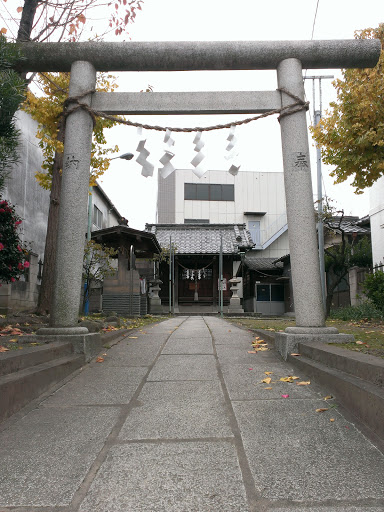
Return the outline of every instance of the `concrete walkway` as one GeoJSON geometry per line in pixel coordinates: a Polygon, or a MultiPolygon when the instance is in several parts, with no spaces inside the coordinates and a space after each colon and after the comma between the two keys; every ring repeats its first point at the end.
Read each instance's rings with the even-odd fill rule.
{"type": "Polygon", "coordinates": [[[306,379],[276,355],[273,349],[250,355],[252,334],[216,317],[177,317],[127,336],[105,353],[103,363],[94,362],[74,374],[58,389],[31,405],[0,426],[0,511],[69,512],[247,512],[263,511],[284,512],[384,512],[384,456],[334,407],[320,414],[315,410],[333,404],[322,399],[328,392],[311,385],[282,382],[279,378],[294,375],[306,379]],[[270,385],[260,381],[268,376],[264,372],[272,372],[270,385]]]}

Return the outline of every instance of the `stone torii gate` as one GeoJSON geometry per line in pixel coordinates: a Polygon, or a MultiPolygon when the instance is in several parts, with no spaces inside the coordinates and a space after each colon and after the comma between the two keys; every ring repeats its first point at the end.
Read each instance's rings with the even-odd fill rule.
{"type": "MultiPolygon", "coordinates": [[[[24,59],[17,64],[20,71],[71,71],[69,98],[81,98],[81,102],[95,110],[111,114],[184,114],[263,113],[292,104],[292,99],[283,89],[304,100],[302,69],[363,68],[372,67],[377,63],[381,49],[380,40],[339,40],[335,41],[202,42],[54,43],[20,43],[24,59]],[[180,71],[203,70],[241,70],[259,70],[276,69],[279,90],[266,92],[192,92],[142,94],[138,93],[94,93],[97,71],[180,71]]],[[[306,113],[304,109],[288,109],[280,119],[292,278],[296,313],[296,327],[291,327],[276,337],[277,345],[284,358],[294,348],[300,339],[312,340],[341,341],[337,329],[326,328],[323,309],[311,179],[306,113]]],[[[60,206],[54,298],[52,306],[50,327],[39,331],[43,335],[89,336],[85,327],[77,327],[81,281],[93,121],[89,112],[70,103],[66,122],[64,160],[60,206]]]]}

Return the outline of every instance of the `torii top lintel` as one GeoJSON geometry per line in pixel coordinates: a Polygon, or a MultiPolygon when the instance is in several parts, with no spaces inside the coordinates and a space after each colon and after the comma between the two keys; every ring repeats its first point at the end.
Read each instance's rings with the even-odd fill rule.
{"type": "Polygon", "coordinates": [[[304,69],[364,68],[376,66],[381,50],[380,40],[374,39],[354,39],[352,40],[271,41],[196,42],[90,42],[68,43],[19,43],[24,59],[19,62],[17,69],[21,71],[40,72],[48,71],[57,72],[70,71],[72,63],[76,61],[87,61],[92,63],[97,71],[181,71],[204,70],[264,70],[275,69],[282,60],[293,58],[300,60],[304,69]]]}

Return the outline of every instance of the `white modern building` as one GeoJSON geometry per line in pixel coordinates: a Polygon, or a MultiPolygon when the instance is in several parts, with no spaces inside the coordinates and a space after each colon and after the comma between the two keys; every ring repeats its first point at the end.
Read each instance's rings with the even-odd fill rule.
{"type": "Polygon", "coordinates": [[[379,265],[384,264],[384,175],[371,187],[370,194],[370,210],[369,214],[370,218],[371,238],[372,247],[373,265],[379,265]]]}
{"type": "Polygon", "coordinates": [[[254,250],[261,252],[259,257],[278,258],[289,252],[284,184],[283,173],[239,172],[237,176],[233,176],[226,171],[218,170],[207,171],[202,178],[198,178],[192,170],[178,169],[165,179],[159,176],[157,214],[157,223],[162,224],[244,224],[250,232],[255,245],[254,250]]]}

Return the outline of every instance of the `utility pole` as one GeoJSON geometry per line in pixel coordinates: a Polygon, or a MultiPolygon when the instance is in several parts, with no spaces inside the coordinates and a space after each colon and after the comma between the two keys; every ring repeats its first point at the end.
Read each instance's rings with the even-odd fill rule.
{"type": "Polygon", "coordinates": [[[169,313],[171,316],[172,312],[172,237],[170,237],[169,254],[169,313]]]}
{"type": "Polygon", "coordinates": [[[223,246],[222,233],[220,236],[220,243],[219,264],[219,294],[220,314],[221,318],[223,318],[223,246]]]}
{"type": "MultiPolygon", "coordinates": [[[[317,225],[320,269],[320,274],[322,294],[324,313],[326,310],[326,293],[325,272],[324,249],[324,237],[323,214],[322,174],[321,163],[321,147],[317,143],[316,147],[317,163],[317,182],[318,216],[318,221],[317,225]]],[[[316,127],[320,121],[322,116],[322,90],[321,83],[322,79],[333,79],[334,75],[322,75],[318,76],[306,76],[303,78],[312,80],[313,96],[313,126],[316,127]],[[315,84],[315,80],[318,80],[319,92],[319,110],[316,110],[315,84]]]]}

